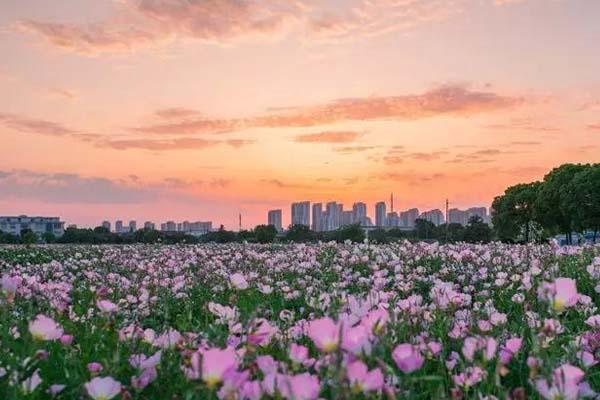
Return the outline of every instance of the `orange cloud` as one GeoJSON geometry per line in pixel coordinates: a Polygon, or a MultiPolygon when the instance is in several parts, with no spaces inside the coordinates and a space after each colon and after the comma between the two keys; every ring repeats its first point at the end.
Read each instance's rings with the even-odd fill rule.
{"type": "Polygon", "coordinates": [[[496,93],[484,91],[473,91],[463,86],[453,85],[447,85],[426,92],[422,94],[381,97],[339,99],[329,103],[310,107],[298,108],[292,108],[287,111],[263,117],[258,117],[253,120],[254,125],[264,127],[297,127],[323,125],[346,121],[357,120],[361,121],[386,119],[395,120],[413,120],[442,115],[466,116],[483,112],[488,112],[517,106],[523,102],[522,98],[504,96],[496,93]]]}
{"type": "Polygon", "coordinates": [[[45,120],[32,118],[15,114],[5,113],[0,113],[0,123],[13,130],[25,133],[30,133],[53,136],[73,135],[78,133],[78,132],[58,123],[45,120]]]}
{"type": "Polygon", "coordinates": [[[276,33],[285,31],[288,25],[296,21],[306,8],[300,0],[287,2],[275,0],[229,0],[207,1],[169,0],[124,0],[111,20],[86,26],[30,20],[21,22],[17,25],[21,30],[37,34],[53,45],[63,49],[86,55],[117,52],[126,52],[137,48],[153,46],[170,41],[177,37],[192,38],[212,42],[224,42],[252,36],[270,37],[276,33]]]}
{"type": "Polygon", "coordinates": [[[153,140],[139,139],[109,140],[98,143],[101,146],[120,150],[129,149],[141,149],[157,151],[189,149],[202,149],[220,144],[220,141],[203,139],[201,138],[177,138],[179,139],[167,140],[153,140]]]}
{"type": "Polygon", "coordinates": [[[347,131],[327,131],[323,132],[311,134],[307,134],[296,136],[295,141],[302,143],[347,143],[354,142],[361,134],[357,132],[347,131]]]}

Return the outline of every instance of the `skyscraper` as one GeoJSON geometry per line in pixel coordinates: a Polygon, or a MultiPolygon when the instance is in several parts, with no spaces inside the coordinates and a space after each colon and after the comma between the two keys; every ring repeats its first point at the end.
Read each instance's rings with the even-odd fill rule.
{"type": "Polygon", "coordinates": [[[320,232],[320,231],[324,230],[323,225],[323,212],[322,203],[314,203],[312,206],[312,220],[311,229],[316,232],[320,232]]]}
{"type": "Polygon", "coordinates": [[[367,207],[365,203],[361,202],[357,202],[353,204],[353,219],[352,223],[358,223],[362,225],[366,225],[367,209],[367,207]]]}
{"type": "Polygon", "coordinates": [[[144,229],[151,230],[155,230],[155,225],[154,223],[150,221],[146,221],[144,224],[144,229]]]}
{"type": "Polygon", "coordinates": [[[118,233],[123,233],[123,224],[122,220],[117,220],[115,223],[115,232],[118,233]]]}
{"type": "Polygon", "coordinates": [[[301,225],[310,226],[310,201],[304,201],[302,202],[292,203],[291,210],[291,225],[301,225]]]}
{"type": "Polygon", "coordinates": [[[391,212],[387,214],[386,225],[389,227],[396,227],[400,226],[400,219],[397,212],[391,212]]]}
{"type": "Polygon", "coordinates": [[[135,220],[131,220],[129,223],[129,232],[135,232],[137,227],[137,224],[135,220]]]}
{"type": "Polygon", "coordinates": [[[101,226],[109,231],[111,230],[111,225],[110,221],[103,221],[101,226]]]}
{"type": "Polygon", "coordinates": [[[345,211],[342,211],[341,218],[341,222],[340,226],[347,226],[353,224],[353,215],[354,215],[353,211],[349,210],[345,211]]]}
{"type": "Polygon", "coordinates": [[[340,226],[341,220],[340,209],[339,205],[335,202],[328,202],[326,205],[326,224],[325,231],[331,231],[335,230],[340,226]]]}
{"type": "Polygon", "coordinates": [[[410,209],[400,213],[400,226],[407,228],[413,228],[415,225],[416,218],[417,220],[419,216],[419,210],[415,208],[411,208],[413,209],[410,209]]]}
{"type": "Polygon", "coordinates": [[[375,221],[376,226],[381,227],[387,226],[386,225],[386,203],[384,202],[377,202],[375,206],[375,217],[376,223],[375,221]]]}
{"type": "Polygon", "coordinates": [[[274,210],[270,210],[268,213],[268,225],[272,225],[279,232],[283,231],[282,222],[282,211],[281,209],[278,209],[274,210]]]}
{"type": "Polygon", "coordinates": [[[422,213],[418,218],[423,219],[433,223],[434,225],[438,226],[444,224],[445,220],[445,219],[444,215],[442,211],[438,209],[434,209],[434,210],[427,211],[422,213]]]}

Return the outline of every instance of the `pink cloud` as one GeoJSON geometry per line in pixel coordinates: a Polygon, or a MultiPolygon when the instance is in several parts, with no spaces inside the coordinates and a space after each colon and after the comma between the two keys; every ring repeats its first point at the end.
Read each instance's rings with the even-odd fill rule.
{"type": "Polygon", "coordinates": [[[311,134],[307,134],[296,136],[295,141],[302,143],[347,143],[354,142],[361,134],[357,132],[349,131],[328,131],[311,134]]]}

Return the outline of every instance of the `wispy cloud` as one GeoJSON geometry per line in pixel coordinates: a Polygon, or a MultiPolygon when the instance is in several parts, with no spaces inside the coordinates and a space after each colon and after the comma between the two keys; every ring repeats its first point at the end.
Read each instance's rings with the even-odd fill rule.
{"type": "MultiPolygon", "coordinates": [[[[316,1],[312,0],[211,0],[123,0],[113,3],[115,8],[112,15],[106,20],[88,25],[34,20],[19,21],[18,27],[23,31],[36,34],[54,46],[70,51],[86,55],[96,55],[104,53],[128,52],[141,48],[154,47],[180,39],[192,39],[212,43],[228,43],[256,38],[270,40],[278,39],[293,35],[301,40],[328,42],[352,38],[370,37],[395,32],[405,32],[444,20],[461,13],[472,5],[473,0],[346,0],[342,2],[331,0],[316,1]]],[[[519,0],[487,0],[499,5],[519,0]]]]}
{"type": "Polygon", "coordinates": [[[5,113],[0,113],[0,123],[9,128],[18,132],[29,133],[52,136],[61,136],[78,134],[80,132],[69,128],[59,123],[45,120],[32,118],[15,114],[5,113]]]}
{"type": "Polygon", "coordinates": [[[301,143],[349,143],[353,142],[358,139],[362,134],[358,132],[348,131],[326,131],[317,133],[299,135],[295,137],[295,141],[301,143]]]}

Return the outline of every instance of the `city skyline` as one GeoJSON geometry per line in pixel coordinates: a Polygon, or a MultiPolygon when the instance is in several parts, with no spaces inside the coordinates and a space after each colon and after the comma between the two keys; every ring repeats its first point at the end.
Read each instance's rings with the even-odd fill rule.
{"type": "MultiPolygon", "coordinates": [[[[600,2],[591,0],[550,1],[546,0],[301,0],[290,2],[247,0],[192,1],[180,0],[15,1],[0,2],[0,89],[9,95],[0,97],[0,215],[57,215],[80,226],[94,226],[105,220],[210,220],[236,230],[241,213],[244,228],[264,223],[266,209],[285,209],[282,225],[289,224],[288,205],[301,198],[326,210],[328,198],[349,207],[358,199],[370,205],[387,198],[386,192],[398,193],[394,211],[415,207],[420,210],[443,209],[446,198],[462,210],[474,204],[487,206],[511,184],[539,180],[554,166],[567,162],[595,162],[600,150],[600,52],[592,51],[600,41],[600,2]]],[[[349,212],[338,217],[347,220],[349,212]]]]}

